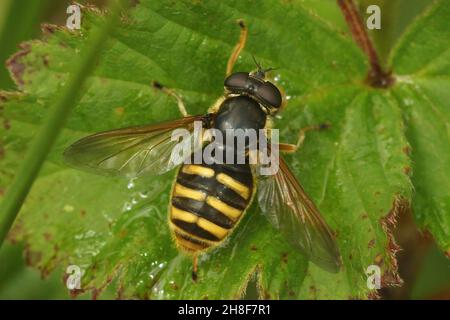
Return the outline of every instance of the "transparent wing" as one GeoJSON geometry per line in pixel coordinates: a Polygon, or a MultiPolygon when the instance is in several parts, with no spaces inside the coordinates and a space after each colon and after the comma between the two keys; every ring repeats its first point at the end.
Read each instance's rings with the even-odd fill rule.
{"type": "Polygon", "coordinates": [[[338,272],[341,264],[340,254],[331,231],[321,216],[318,210],[314,204],[309,198],[282,158],[280,156],[279,161],[279,171],[274,175],[259,178],[258,195],[258,199],[260,207],[269,220],[287,239],[292,244],[309,257],[311,261],[328,271],[333,272],[338,272]]]}
{"type": "Polygon", "coordinates": [[[189,139],[188,143],[194,148],[191,142],[193,135],[194,121],[203,121],[206,116],[191,116],[176,120],[154,125],[127,128],[102,132],[80,139],[66,149],[64,153],[65,161],[71,166],[87,171],[105,175],[119,175],[129,177],[136,177],[144,174],[155,175],[163,174],[181,163],[178,159],[174,159],[172,151],[179,141],[172,139],[172,133],[177,129],[186,129],[189,133],[189,137],[184,137],[184,142],[189,139]]]}

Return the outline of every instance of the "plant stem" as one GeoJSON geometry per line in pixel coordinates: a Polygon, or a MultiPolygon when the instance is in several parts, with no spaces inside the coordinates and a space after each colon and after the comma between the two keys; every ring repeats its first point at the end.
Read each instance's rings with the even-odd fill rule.
{"type": "Polygon", "coordinates": [[[339,6],[349,27],[355,41],[367,56],[370,64],[370,70],[367,79],[367,81],[371,86],[381,88],[386,88],[392,85],[394,81],[393,77],[391,76],[391,72],[385,72],[381,66],[378,55],[361,19],[358,9],[353,0],[337,0],[339,6]]]}
{"type": "Polygon", "coordinates": [[[99,54],[109,34],[119,17],[121,11],[124,7],[125,0],[114,0],[110,7],[110,13],[102,26],[94,30],[79,58],[73,65],[73,69],[66,86],[59,95],[50,109],[49,114],[44,124],[40,129],[37,135],[26,154],[25,159],[18,172],[12,184],[8,190],[1,204],[0,211],[0,246],[1,246],[9,231],[24,201],[48,154],[67,118],[71,109],[79,100],[81,96],[81,88],[89,75],[93,70],[99,54]]]}

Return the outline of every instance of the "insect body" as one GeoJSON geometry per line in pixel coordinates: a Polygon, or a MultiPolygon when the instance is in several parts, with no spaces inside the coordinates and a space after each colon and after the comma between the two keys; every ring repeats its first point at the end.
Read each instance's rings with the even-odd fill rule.
{"type": "MultiPolygon", "coordinates": [[[[221,244],[236,227],[252,201],[257,198],[260,208],[272,224],[281,231],[289,242],[318,265],[329,271],[336,272],[340,266],[340,256],[331,231],[282,158],[279,159],[279,169],[277,173],[263,178],[257,176],[248,160],[250,155],[245,152],[245,161],[241,163],[228,163],[184,161],[173,184],[169,212],[169,225],[179,250],[194,256],[194,275],[198,255],[221,244]]],[[[206,115],[189,116],[181,99],[174,91],[154,82],[154,87],[177,99],[179,108],[184,118],[159,124],[121,129],[97,133],[75,142],[65,152],[66,161],[75,167],[102,174],[128,176],[159,175],[181,165],[171,160],[172,152],[178,142],[172,139],[172,133],[177,129],[193,131],[195,121],[201,121],[203,129],[215,129],[220,132],[239,129],[270,129],[270,118],[279,111],[283,102],[282,95],[275,85],[265,79],[267,70],[263,70],[258,63],[256,72],[230,72],[246,41],[247,29],[241,21],[241,37],[228,62],[225,83],[225,95],[214,104],[206,115]]],[[[319,126],[301,129],[297,145],[279,144],[279,150],[285,152],[295,152],[301,144],[307,130],[323,128],[319,126]]],[[[202,144],[189,155],[191,160],[195,160],[196,153],[204,151],[210,144],[210,139],[202,144]]],[[[223,147],[226,152],[235,147],[226,140],[223,147]]]]}
{"type": "Polygon", "coordinates": [[[254,184],[250,164],[222,164],[202,165],[188,164],[182,166],[179,172],[173,188],[170,212],[170,225],[180,249],[193,254],[206,250],[217,245],[226,238],[237,224],[253,198],[254,184]]]}
{"type": "MultiPolygon", "coordinates": [[[[193,254],[218,245],[228,236],[239,221],[251,202],[255,190],[253,174],[247,157],[243,164],[220,164],[214,163],[210,165],[202,164],[195,165],[191,164],[183,165],[179,171],[172,193],[172,198],[170,210],[170,225],[180,249],[193,254]]],[[[251,74],[242,72],[231,74],[225,81],[226,97],[220,104],[210,123],[210,127],[218,130],[226,137],[226,130],[247,129],[258,130],[265,129],[268,115],[281,106],[282,100],[279,90],[269,82],[264,81],[265,72],[259,68],[255,73],[251,74]]],[[[229,144],[225,141],[224,148],[235,148],[229,144]]]]}

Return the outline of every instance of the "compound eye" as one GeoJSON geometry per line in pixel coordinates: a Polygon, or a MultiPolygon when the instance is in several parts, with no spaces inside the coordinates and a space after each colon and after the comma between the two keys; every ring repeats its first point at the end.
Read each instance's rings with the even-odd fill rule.
{"type": "Polygon", "coordinates": [[[269,82],[265,82],[265,83],[261,85],[258,89],[257,94],[264,104],[276,108],[280,108],[282,103],[282,97],[280,92],[276,86],[269,82]]]}
{"type": "Polygon", "coordinates": [[[225,79],[224,84],[225,88],[229,90],[234,91],[236,90],[241,91],[245,89],[249,75],[249,73],[243,72],[237,72],[232,74],[225,79]]]}

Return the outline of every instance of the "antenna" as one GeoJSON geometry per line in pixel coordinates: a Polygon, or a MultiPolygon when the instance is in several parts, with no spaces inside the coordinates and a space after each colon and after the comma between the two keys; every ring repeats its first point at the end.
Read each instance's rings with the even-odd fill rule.
{"type": "Polygon", "coordinates": [[[258,71],[262,71],[262,67],[261,66],[257,61],[254,55],[252,53],[252,57],[254,61],[254,62],[258,69],[258,71]]]}
{"type": "Polygon", "coordinates": [[[267,72],[279,69],[280,68],[272,68],[262,69],[261,65],[256,59],[254,55],[252,55],[253,60],[258,69],[257,70],[255,73],[255,75],[261,78],[265,78],[265,75],[267,72]]]}
{"type": "Polygon", "coordinates": [[[278,70],[280,68],[275,68],[272,67],[262,70],[264,73],[275,70],[278,70]]]}

